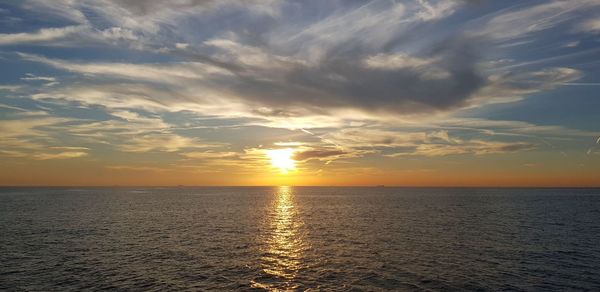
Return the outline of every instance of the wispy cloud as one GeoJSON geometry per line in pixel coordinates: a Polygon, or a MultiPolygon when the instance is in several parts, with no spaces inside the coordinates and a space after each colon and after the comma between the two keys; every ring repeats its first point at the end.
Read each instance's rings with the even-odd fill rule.
{"type": "Polygon", "coordinates": [[[0,91],[16,91],[22,87],[18,85],[0,85],[0,91]]]}
{"type": "Polygon", "coordinates": [[[37,76],[33,74],[28,73],[26,76],[21,78],[21,80],[30,81],[40,81],[55,82],[56,80],[56,78],[55,77],[45,76],[37,76]]]}
{"type": "Polygon", "coordinates": [[[113,170],[128,171],[134,171],[138,172],[141,171],[162,172],[169,171],[173,169],[163,167],[149,166],[126,165],[109,165],[104,167],[107,169],[113,170]]]}
{"type": "Polygon", "coordinates": [[[135,137],[130,139],[126,142],[119,145],[119,149],[126,152],[143,152],[158,151],[173,152],[188,148],[202,148],[213,146],[200,143],[199,141],[195,139],[174,134],[148,134],[139,137],[135,137]]]}
{"type": "Polygon", "coordinates": [[[552,1],[547,1],[534,5],[520,4],[507,11],[494,16],[486,22],[484,26],[476,32],[477,34],[499,40],[505,41],[511,39],[528,36],[540,31],[547,30],[569,21],[579,19],[579,13],[588,9],[600,6],[598,2],[594,0],[568,1],[557,0],[552,1]]]}
{"type": "Polygon", "coordinates": [[[600,33],[600,19],[588,19],[583,21],[576,26],[576,30],[580,32],[584,32],[595,33],[595,34],[600,33]]]}
{"type": "Polygon", "coordinates": [[[88,155],[88,153],[87,152],[77,151],[66,151],[68,152],[52,153],[41,153],[33,155],[33,159],[40,160],[65,159],[77,158],[82,157],[88,155]]]}
{"type": "Polygon", "coordinates": [[[463,141],[459,144],[425,144],[417,145],[413,152],[400,152],[389,155],[389,156],[394,157],[412,155],[431,156],[429,157],[466,154],[482,155],[493,154],[497,154],[510,153],[535,149],[535,145],[530,143],[521,143],[523,142],[515,143],[495,142],[487,141],[474,140],[470,141],[463,141]]]}
{"type": "Polygon", "coordinates": [[[39,43],[57,40],[66,38],[68,36],[78,32],[83,28],[79,26],[67,26],[69,27],[53,28],[43,28],[38,31],[29,33],[20,33],[4,34],[0,34],[0,46],[33,43],[39,43]]]}

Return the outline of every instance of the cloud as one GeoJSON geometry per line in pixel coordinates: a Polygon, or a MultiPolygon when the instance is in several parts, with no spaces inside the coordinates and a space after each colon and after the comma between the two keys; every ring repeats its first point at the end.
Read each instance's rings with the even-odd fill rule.
{"type": "MultiPolygon", "coordinates": [[[[328,17],[301,25],[296,20],[288,22],[286,18],[261,15],[255,17],[268,21],[269,25],[258,27],[262,40],[253,42],[245,36],[243,26],[234,26],[233,30],[212,32],[214,36],[194,43],[200,45],[189,57],[202,55],[203,61],[162,64],[84,63],[60,60],[25,54],[19,54],[23,59],[42,63],[71,72],[139,82],[166,83],[170,91],[186,91],[180,87],[192,88],[197,95],[188,99],[195,101],[223,99],[242,103],[251,108],[266,108],[274,112],[320,112],[327,115],[334,111],[350,109],[365,112],[395,114],[427,113],[457,109],[464,106],[472,94],[485,84],[486,78],[478,70],[476,64],[479,59],[476,40],[454,35],[431,44],[419,54],[391,50],[410,34],[409,29],[433,22],[452,14],[461,2],[449,1],[417,1],[413,3],[394,3],[386,1],[376,1],[357,5],[340,6],[325,4],[328,17]]],[[[115,25],[121,26],[96,31],[120,35],[134,43],[141,42],[137,37],[141,35],[151,37],[146,41],[155,42],[154,36],[136,30],[136,25],[129,25],[129,19],[148,14],[161,14],[163,10],[183,12],[180,5],[188,5],[215,16],[214,5],[246,15],[257,6],[265,6],[257,2],[244,8],[232,1],[227,4],[216,4],[210,1],[163,4],[163,3],[106,2],[107,6],[94,8],[103,10],[106,18],[109,11],[122,18],[119,23],[111,18],[115,25]]],[[[312,4],[298,7],[287,2],[281,9],[282,13],[289,13],[288,8],[302,9],[298,13],[309,15],[317,8],[312,4]]],[[[256,18],[241,18],[241,22],[256,22],[256,18]]],[[[89,6],[83,2],[72,6],[76,9],[89,6]]],[[[155,43],[148,46],[158,47],[163,45],[155,43]]],[[[191,47],[195,45],[190,41],[185,41],[191,47]]],[[[176,17],[172,21],[182,21],[176,17]]]]}
{"type": "Polygon", "coordinates": [[[18,108],[19,119],[5,120],[0,120],[0,147],[2,156],[21,157],[42,160],[82,157],[93,151],[100,145],[108,145],[114,150],[133,153],[162,152],[178,152],[176,151],[224,147],[224,143],[208,142],[202,141],[197,138],[185,136],[175,133],[172,125],[163,121],[161,117],[124,110],[115,110],[109,112],[113,119],[97,121],[89,120],[82,120],[54,117],[45,112],[43,116],[31,111],[24,111],[18,108]],[[59,154],[47,151],[60,151],[59,154]]]}
{"type": "Polygon", "coordinates": [[[9,91],[13,92],[18,90],[22,87],[18,85],[0,85],[0,91],[9,91]]]}
{"type": "Polygon", "coordinates": [[[214,1],[216,0],[162,1],[147,0],[143,1],[117,0],[101,0],[97,1],[85,0],[57,0],[50,3],[43,0],[25,0],[22,7],[35,13],[41,17],[56,18],[66,21],[83,25],[91,26],[101,21],[100,27],[111,26],[145,34],[158,34],[166,29],[172,32],[176,32],[178,22],[189,17],[200,16],[208,19],[212,14],[218,16],[224,11],[245,11],[261,15],[277,15],[279,0],[269,0],[265,1],[255,0],[248,1],[230,0],[214,1]]]}
{"type": "Polygon", "coordinates": [[[56,40],[63,39],[82,30],[82,26],[66,26],[68,27],[54,28],[44,28],[32,33],[20,33],[4,34],[0,34],[0,46],[34,43],[46,42],[56,40]]]}
{"type": "Polygon", "coordinates": [[[188,158],[197,159],[223,159],[236,158],[240,155],[239,154],[235,152],[228,152],[208,151],[196,152],[190,152],[182,153],[182,155],[188,158]]]}
{"type": "Polygon", "coordinates": [[[417,141],[423,141],[426,137],[426,133],[420,132],[405,132],[393,131],[382,129],[356,128],[346,128],[323,135],[323,139],[337,145],[339,145],[345,148],[355,148],[391,147],[396,147],[412,145],[417,141]]]}
{"type": "Polygon", "coordinates": [[[569,128],[556,125],[538,125],[522,121],[498,120],[475,118],[452,118],[448,119],[442,119],[433,124],[429,127],[444,127],[449,129],[478,131],[492,135],[517,136],[525,136],[545,138],[586,137],[594,137],[598,135],[598,131],[589,131],[569,128]]]}
{"type": "Polygon", "coordinates": [[[110,3],[125,10],[133,15],[148,16],[146,15],[152,14],[159,13],[165,9],[180,10],[187,10],[199,7],[203,7],[207,6],[216,5],[217,1],[211,0],[201,0],[183,1],[179,1],[171,2],[167,4],[163,1],[151,0],[144,1],[130,0],[113,0],[104,2],[110,3]]]}
{"type": "Polygon", "coordinates": [[[189,44],[187,43],[176,43],[175,46],[176,48],[181,50],[185,50],[189,48],[189,44]]]}
{"type": "Polygon", "coordinates": [[[478,105],[493,103],[512,102],[520,100],[524,97],[538,92],[551,90],[557,87],[578,79],[582,77],[582,73],[578,70],[570,68],[562,68],[547,68],[531,72],[508,72],[499,74],[491,75],[488,80],[488,84],[477,91],[473,96],[473,104],[478,105]]]}
{"type": "Polygon", "coordinates": [[[86,138],[88,142],[107,144],[112,144],[118,151],[139,153],[150,152],[175,152],[186,149],[207,148],[219,146],[223,144],[201,142],[199,139],[180,135],[173,132],[172,125],[165,123],[160,117],[146,117],[134,112],[120,110],[111,112],[114,117],[118,117],[121,120],[112,120],[93,122],[71,126],[65,129],[71,134],[79,137],[86,138]]]}
{"type": "Polygon", "coordinates": [[[52,18],[57,18],[67,20],[75,23],[84,24],[88,22],[86,16],[81,10],[82,1],[72,0],[57,0],[50,2],[42,0],[25,0],[22,4],[24,8],[44,16],[52,18]]]}
{"type": "Polygon", "coordinates": [[[307,150],[295,153],[293,158],[296,160],[305,161],[313,159],[325,159],[329,160],[337,158],[341,156],[349,154],[350,153],[342,150],[316,150],[307,150]]]}
{"type": "Polygon", "coordinates": [[[4,157],[19,158],[23,158],[28,156],[28,153],[22,151],[16,150],[4,150],[0,149],[0,156],[4,157]]]}
{"type": "Polygon", "coordinates": [[[99,37],[106,41],[111,42],[127,41],[133,43],[142,41],[141,37],[133,32],[134,31],[120,27],[113,27],[98,31],[99,37]]]}
{"type": "Polygon", "coordinates": [[[576,26],[576,31],[583,32],[593,33],[595,34],[600,33],[600,19],[588,19],[578,24],[577,28],[576,26]]]}
{"type": "Polygon", "coordinates": [[[379,69],[386,70],[395,70],[405,68],[416,68],[426,66],[430,64],[436,60],[424,59],[417,57],[413,57],[408,55],[404,53],[395,53],[393,54],[379,54],[367,57],[364,61],[365,66],[369,68],[379,69]]]}
{"type": "Polygon", "coordinates": [[[32,158],[36,160],[45,160],[64,159],[78,158],[81,157],[86,156],[89,154],[87,152],[77,151],[78,152],[72,151],[67,151],[69,152],[51,153],[43,153],[35,154],[32,158]]]}
{"type": "Polygon", "coordinates": [[[462,141],[458,144],[424,144],[418,145],[412,152],[401,152],[390,155],[392,157],[408,155],[432,156],[441,156],[465,154],[483,155],[492,154],[511,153],[515,152],[535,149],[535,144],[520,142],[515,143],[497,142],[474,140],[469,141],[462,141]]]}
{"type": "Polygon", "coordinates": [[[0,120],[0,156],[17,157],[30,158],[37,159],[49,157],[43,153],[48,150],[48,145],[52,145],[55,141],[52,128],[71,121],[70,119],[51,117],[27,116],[22,116],[18,119],[6,120],[0,120]]]}
{"type": "Polygon", "coordinates": [[[573,41],[569,42],[563,45],[563,47],[572,48],[579,46],[580,42],[581,41],[573,41]]]}
{"type": "Polygon", "coordinates": [[[27,115],[23,116],[19,119],[9,120],[0,120],[0,156],[20,158],[27,158],[37,160],[63,159],[80,157],[88,155],[89,147],[55,145],[60,142],[56,138],[59,134],[56,129],[75,121],[74,119],[60,118],[45,115],[27,115]],[[58,153],[49,152],[58,150],[58,153]]]}
{"type": "Polygon", "coordinates": [[[122,48],[125,47],[132,49],[146,51],[159,51],[160,49],[153,46],[150,40],[146,39],[143,35],[132,30],[120,27],[98,28],[86,24],[82,25],[53,28],[43,28],[35,32],[22,32],[6,34],[0,34],[0,46],[24,45],[32,45],[62,47],[102,47],[113,46],[122,48]]]}
{"type": "MultiPolygon", "coordinates": [[[[178,60],[158,63],[84,62],[55,59],[37,55],[19,53],[23,60],[41,63],[81,75],[77,81],[52,90],[42,90],[33,95],[36,100],[59,99],[112,108],[139,108],[153,112],[189,110],[199,113],[253,119],[257,124],[271,126],[284,125],[291,128],[337,127],[358,120],[376,120],[395,119],[399,116],[418,116],[449,113],[474,106],[519,100],[529,94],[552,89],[582,76],[581,72],[566,68],[547,68],[536,71],[496,72],[492,74],[482,66],[486,59],[489,38],[505,31],[489,31],[497,26],[510,27],[516,19],[532,17],[539,21],[527,33],[534,33],[550,25],[557,25],[562,18],[554,15],[564,8],[566,15],[594,5],[590,0],[575,4],[560,1],[526,7],[518,11],[511,9],[484,18],[486,32],[465,34],[453,32],[433,34],[438,22],[452,15],[468,1],[419,1],[410,2],[372,1],[314,3],[308,2],[300,4],[287,1],[257,2],[223,1],[188,1],[167,3],[159,1],[104,1],[100,5],[85,1],[59,2],[75,10],[87,12],[106,21],[102,28],[86,22],[92,36],[81,40],[99,39],[109,43],[113,40],[126,43],[132,48],[166,54],[178,60]],[[236,20],[226,27],[221,25],[225,15],[236,20]],[[313,17],[317,9],[323,16],[313,17]],[[420,35],[432,35],[427,38],[416,38],[420,35]]],[[[38,10],[42,2],[32,1],[29,8],[38,10]]]]}
{"type": "Polygon", "coordinates": [[[55,77],[47,76],[37,76],[33,74],[29,73],[28,73],[23,77],[19,78],[24,81],[32,81],[36,82],[37,81],[41,81],[45,82],[44,86],[54,86],[59,84],[59,83],[55,77]]]}
{"type": "Polygon", "coordinates": [[[385,156],[395,157],[420,155],[418,156],[442,156],[462,154],[487,155],[488,154],[511,153],[520,151],[531,150],[537,146],[533,143],[520,141],[514,142],[490,141],[478,139],[467,139],[456,137],[449,135],[448,131],[442,130],[426,132],[414,132],[394,131],[378,129],[343,129],[333,133],[326,134],[323,139],[345,149],[363,150],[374,149],[387,149],[386,153],[393,152],[385,156]]]}
{"type": "Polygon", "coordinates": [[[4,104],[0,104],[0,108],[12,110],[17,111],[21,113],[27,112],[27,110],[19,107],[4,104]]]}
{"type": "Polygon", "coordinates": [[[410,115],[458,110],[463,108],[491,103],[516,101],[529,94],[551,89],[582,77],[580,71],[568,68],[550,68],[532,72],[501,73],[487,77],[476,69],[475,58],[469,57],[468,51],[463,50],[465,43],[443,45],[433,56],[425,57],[409,56],[403,53],[368,55],[359,60],[346,59],[325,61],[318,66],[276,55],[270,55],[257,48],[242,48],[230,41],[214,40],[208,43],[226,52],[215,55],[215,60],[236,65],[235,70],[201,62],[185,62],[162,64],[84,63],[52,59],[35,55],[18,53],[25,60],[43,63],[54,67],[89,76],[103,77],[106,81],[122,79],[129,83],[109,83],[105,85],[87,84],[83,86],[65,86],[53,91],[34,94],[35,99],[58,99],[73,100],[88,104],[98,104],[109,107],[126,107],[165,111],[193,110],[203,114],[220,113],[224,115],[266,119],[279,124],[295,124],[295,128],[311,128],[300,121],[317,121],[313,116],[332,117],[342,117],[346,111],[349,116],[382,119],[399,114],[410,115]]]}
{"type": "MultiPolygon", "coordinates": [[[[243,153],[220,149],[224,143],[211,143],[191,135],[167,120],[184,113],[203,118],[236,120],[235,127],[254,126],[305,130],[321,142],[298,145],[297,160],[314,162],[356,157],[374,152],[432,156],[467,154],[511,153],[537,147],[529,140],[532,136],[569,138],[598,133],[553,126],[542,126],[519,122],[447,118],[458,111],[495,103],[518,101],[529,95],[551,90],[581,78],[585,72],[561,65],[525,70],[517,55],[508,57],[502,53],[516,48],[498,47],[498,43],[523,41],[564,24],[593,28],[593,20],[575,19],[580,12],[597,6],[597,1],[554,1],[514,6],[468,22],[469,12],[449,18],[471,1],[208,1],[86,1],[56,0],[55,5],[29,0],[22,7],[40,14],[69,19],[63,28],[43,28],[33,32],[0,34],[0,44],[69,45],[83,52],[78,60],[17,52],[20,59],[72,73],[59,86],[45,87],[23,83],[35,103],[48,103],[58,107],[105,111],[106,117],[70,125],[53,125],[54,130],[87,143],[113,145],[115,150],[132,153],[155,152],[178,152],[180,158],[235,164],[241,161],[261,161],[253,144],[243,153]],[[90,46],[136,50],[130,62],[111,58],[111,54],[90,57],[84,52],[90,46]],[[463,134],[473,130],[484,137],[474,138],[463,134]],[[511,67],[503,67],[509,58],[511,67]]],[[[50,144],[31,140],[32,136],[10,138],[12,143],[50,144]]],[[[55,82],[54,77],[27,75],[21,80],[55,82]]],[[[29,133],[46,133],[36,128],[29,133]]]]}
{"type": "Polygon", "coordinates": [[[227,150],[211,149],[212,150],[197,151],[181,152],[180,155],[187,158],[177,165],[180,167],[197,170],[204,169],[213,172],[218,172],[233,168],[236,173],[242,173],[255,174],[264,170],[270,168],[270,161],[266,153],[266,149],[253,147],[247,148],[240,152],[235,152],[227,150]]]}
{"type": "Polygon", "coordinates": [[[72,120],[65,118],[49,117],[35,118],[26,118],[10,120],[0,120],[0,137],[3,138],[30,137],[35,136],[39,136],[43,137],[47,134],[41,129],[61,124],[72,120]]]}
{"type": "Polygon", "coordinates": [[[329,111],[337,109],[355,109],[367,112],[378,111],[393,113],[423,112],[460,108],[474,91],[484,84],[484,79],[475,71],[473,62],[464,58],[464,52],[458,57],[458,49],[452,46],[442,49],[443,54],[450,53],[456,61],[461,60],[460,65],[451,60],[440,72],[444,72],[442,78],[431,78],[434,74],[427,74],[407,68],[383,71],[364,67],[351,59],[334,60],[315,66],[308,66],[290,62],[274,57],[263,59],[246,56],[243,60],[233,54],[229,61],[244,69],[234,74],[204,64],[190,63],[170,65],[120,64],[81,64],[26,54],[19,54],[26,60],[39,62],[74,72],[147,81],[171,85],[169,89],[184,92],[181,85],[189,85],[204,93],[192,99],[227,99],[244,103],[250,107],[282,108],[292,112],[294,108],[311,111],[329,111]],[[278,64],[280,70],[273,71],[273,64],[278,64]]]}
{"type": "Polygon", "coordinates": [[[54,146],[49,148],[51,148],[51,149],[68,150],[82,150],[87,151],[91,149],[87,147],[69,146],[54,146]]]}
{"type": "Polygon", "coordinates": [[[28,81],[40,81],[55,82],[56,80],[56,78],[55,77],[43,76],[37,76],[33,74],[27,73],[26,76],[21,78],[21,80],[28,81]]]}
{"type": "Polygon", "coordinates": [[[51,66],[57,68],[77,73],[103,76],[113,78],[121,78],[133,80],[172,84],[190,79],[196,81],[204,78],[209,74],[229,74],[220,68],[201,63],[193,62],[186,62],[171,64],[142,64],[120,63],[80,63],[46,58],[42,56],[22,53],[17,54],[24,60],[43,63],[51,66]]]}
{"type": "Polygon", "coordinates": [[[161,172],[169,171],[172,169],[160,167],[146,166],[125,165],[109,165],[104,167],[107,169],[114,170],[133,171],[140,172],[138,171],[142,171],[161,172]]]}
{"type": "Polygon", "coordinates": [[[105,5],[110,3],[125,10],[131,15],[147,17],[150,15],[165,14],[169,11],[171,13],[193,11],[199,9],[203,10],[208,9],[217,9],[229,6],[247,5],[253,9],[267,11],[271,10],[270,6],[277,6],[280,1],[276,0],[264,0],[260,1],[254,0],[247,1],[231,0],[201,0],[179,1],[171,1],[167,3],[160,0],[148,0],[144,1],[130,0],[110,0],[104,1],[105,5]]]}
{"type": "Polygon", "coordinates": [[[504,12],[493,16],[480,28],[475,31],[475,35],[482,36],[500,41],[504,41],[528,36],[534,33],[553,28],[563,23],[579,18],[581,12],[600,6],[599,1],[591,0],[569,1],[557,0],[552,1],[545,1],[540,4],[534,5],[527,7],[517,6],[504,12]]]}

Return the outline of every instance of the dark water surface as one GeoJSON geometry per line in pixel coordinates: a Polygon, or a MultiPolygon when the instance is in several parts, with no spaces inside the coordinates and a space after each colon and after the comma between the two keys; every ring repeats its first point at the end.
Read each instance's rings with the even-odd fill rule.
{"type": "Polygon", "coordinates": [[[108,290],[112,291],[221,290],[407,290],[452,291],[457,290],[600,291],[600,189],[450,189],[266,187],[262,188],[233,188],[67,189],[49,188],[27,189],[0,189],[0,290],[17,291],[53,291],[108,290]]]}

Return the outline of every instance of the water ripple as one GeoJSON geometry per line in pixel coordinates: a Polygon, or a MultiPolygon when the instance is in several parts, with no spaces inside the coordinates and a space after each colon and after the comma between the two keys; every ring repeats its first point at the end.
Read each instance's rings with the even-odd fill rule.
{"type": "Polygon", "coordinates": [[[259,188],[86,189],[0,189],[0,291],[79,291],[83,290],[136,291],[206,291],[256,290],[281,291],[293,290],[362,291],[489,291],[506,290],[533,291],[598,290],[600,284],[600,191],[596,189],[448,189],[263,187],[259,188]]]}

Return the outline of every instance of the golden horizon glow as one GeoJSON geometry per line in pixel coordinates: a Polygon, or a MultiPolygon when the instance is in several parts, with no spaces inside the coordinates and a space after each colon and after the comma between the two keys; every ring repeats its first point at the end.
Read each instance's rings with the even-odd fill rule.
{"type": "Polygon", "coordinates": [[[266,155],[270,158],[272,167],[279,169],[280,173],[285,174],[291,171],[296,170],[296,166],[295,165],[296,161],[292,158],[295,150],[290,148],[286,148],[284,149],[272,149],[266,151],[266,155]]]}

